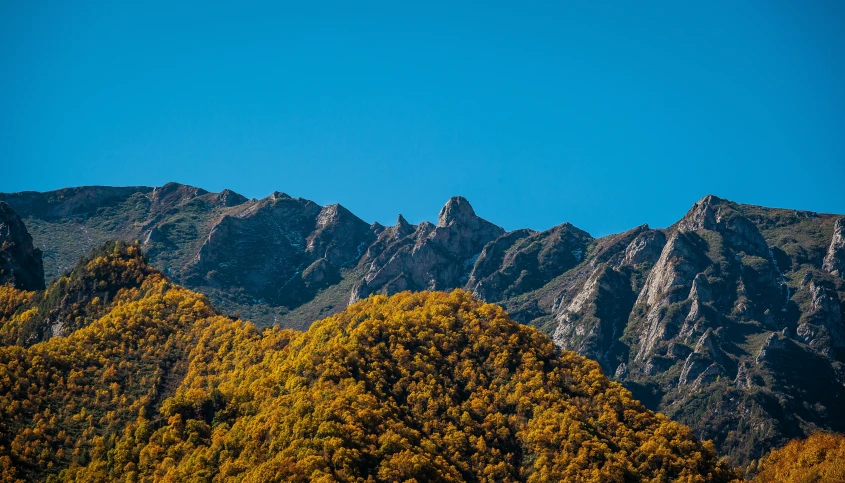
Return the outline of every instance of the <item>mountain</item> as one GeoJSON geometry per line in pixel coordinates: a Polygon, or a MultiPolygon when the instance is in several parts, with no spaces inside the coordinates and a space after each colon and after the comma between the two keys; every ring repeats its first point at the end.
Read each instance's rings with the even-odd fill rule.
{"type": "MultiPolygon", "coordinates": [[[[149,259],[171,278],[208,295],[221,307],[233,313],[242,313],[263,324],[270,324],[316,296],[320,291],[344,281],[344,274],[354,269],[365,250],[375,239],[381,227],[364,223],[341,205],[322,207],[310,201],[276,192],[262,200],[250,200],[229,190],[214,194],[191,186],[169,183],[161,187],[93,187],[71,188],[45,193],[27,192],[1,195],[26,222],[38,246],[44,249],[45,273],[49,281],[73,266],[78,259],[109,240],[140,241],[149,259]]],[[[315,319],[309,315],[291,319],[286,325],[303,327],[315,319]]]]}
{"type": "Polygon", "coordinates": [[[219,315],[203,296],[179,286],[147,265],[139,246],[116,242],[97,249],[65,276],[52,281],[46,292],[23,292],[9,285],[0,287],[0,301],[17,305],[3,308],[0,328],[33,320],[33,326],[52,324],[42,313],[43,300],[87,300],[83,305],[97,311],[97,316],[73,317],[78,307],[65,305],[58,311],[81,322],[30,346],[0,345],[0,480],[9,481],[206,481],[229,479],[248,481],[644,481],[721,482],[736,480],[737,474],[717,458],[713,445],[695,440],[690,429],[644,408],[625,388],[603,376],[597,363],[555,347],[549,338],[533,328],[512,321],[499,306],[483,303],[464,291],[411,293],[367,298],[301,332],[271,328],[261,331],[251,324],[219,315]],[[92,283],[69,283],[66,278],[92,283]]]}
{"type": "Polygon", "coordinates": [[[453,197],[440,212],[437,223],[410,224],[400,215],[394,226],[365,223],[339,205],[324,207],[279,193],[260,200],[248,200],[230,191],[215,193],[172,183],[159,188],[74,188],[46,193],[0,194],[22,217],[45,256],[45,271],[49,279],[106,239],[140,240],[147,257],[175,281],[208,296],[223,312],[245,315],[261,325],[306,328],[312,321],[343,311],[347,305],[373,294],[391,294],[401,291],[464,289],[482,300],[502,305],[516,321],[542,329],[560,346],[598,361],[604,373],[625,385],[652,410],[659,410],[692,427],[698,437],[714,440],[719,451],[742,465],[795,437],[804,437],[817,429],[845,431],[845,368],[845,280],[845,217],[740,204],[707,195],[673,226],[659,230],[643,225],[620,234],[597,238],[567,223],[542,232],[524,229],[508,232],[478,216],[465,198],[453,197]]]}
{"type": "MultiPolygon", "coordinates": [[[[630,244],[602,252],[601,244],[582,269],[584,274],[562,276],[570,290],[558,293],[551,310],[557,324],[553,336],[558,345],[598,360],[606,372],[622,382],[650,406],[693,428],[699,436],[713,440],[722,453],[743,464],[794,437],[804,436],[819,428],[845,432],[845,415],[837,409],[845,405],[843,302],[845,298],[845,281],[829,269],[831,260],[840,260],[835,248],[842,235],[842,217],[747,206],[709,196],[700,201],[676,224],[658,234],[644,227],[620,237],[630,244]]],[[[517,303],[507,308],[518,313],[517,303]]]]}

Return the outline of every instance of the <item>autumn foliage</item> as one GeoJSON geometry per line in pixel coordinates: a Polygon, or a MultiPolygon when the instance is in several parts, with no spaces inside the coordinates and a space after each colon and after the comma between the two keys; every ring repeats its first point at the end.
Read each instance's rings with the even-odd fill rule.
{"type": "Polygon", "coordinates": [[[793,440],[782,448],[774,450],[760,461],[757,475],[753,483],[840,483],[845,482],[845,435],[818,432],[803,440],[793,440]]]}
{"type": "MultiPolygon", "coordinates": [[[[480,302],[464,291],[374,296],[314,325],[306,332],[272,329],[259,331],[251,324],[217,315],[204,297],[175,285],[160,274],[137,265],[139,254],[132,244],[99,255],[95,267],[107,267],[104,286],[117,287],[91,321],[90,298],[81,306],[79,327],[67,334],[26,347],[12,343],[0,348],[0,481],[332,481],[627,482],[728,482],[736,474],[717,459],[712,444],[697,442],[688,428],[645,409],[627,390],[603,376],[597,363],[558,349],[540,331],[512,322],[500,307],[480,302]],[[109,272],[134,269],[131,281],[109,272]]],[[[19,319],[40,296],[4,288],[0,295],[2,325],[19,319]]]]}
{"type": "Polygon", "coordinates": [[[0,316],[4,322],[0,326],[0,344],[28,346],[55,335],[63,335],[85,326],[109,311],[112,299],[130,289],[138,289],[148,276],[157,272],[145,263],[139,246],[122,242],[110,242],[92,252],[90,256],[80,261],[71,272],[56,279],[42,292],[23,292],[15,290],[11,285],[0,286],[0,316]],[[26,310],[18,310],[25,299],[27,303],[26,310]]]}

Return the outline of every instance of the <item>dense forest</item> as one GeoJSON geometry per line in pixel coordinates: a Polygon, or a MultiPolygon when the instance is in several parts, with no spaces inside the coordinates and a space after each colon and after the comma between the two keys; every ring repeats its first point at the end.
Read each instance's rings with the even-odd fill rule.
{"type": "Polygon", "coordinates": [[[754,483],[807,483],[840,482],[845,481],[845,436],[838,434],[833,434],[818,432],[803,440],[793,440],[782,448],[774,450],[759,462],[758,473],[754,483]]]}
{"type": "MultiPolygon", "coordinates": [[[[258,330],[254,325],[219,314],[203,296],[175,284],[147,265],[137,244],[108,243],[42,291],[28,292],[5,285],[0,290],[0,481],[428,481],[719,482],[738,481],[740,473],[719,459],[711,443],[696,441],[690,429],[644,407],[625,388],[605,377],[597,363],[559,348],[536,329],[513,322],[499,306],[480,302],[464,291],[404,293],[368,298],[302,332],[275,328],[258,330]]],[[[812,454],[816,462],[794,465],[793,472],[825,478],[843,473],[827,460],[842,455],[841,438],[823,435],[793,443],[759,463],[760,481],[776,481],[798,454],[812,454]]]]}

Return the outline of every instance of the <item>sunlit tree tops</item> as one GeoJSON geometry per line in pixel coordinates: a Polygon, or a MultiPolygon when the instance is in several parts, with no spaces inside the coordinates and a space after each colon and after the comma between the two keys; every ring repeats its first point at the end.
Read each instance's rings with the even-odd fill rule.
{"type": "MultiPolygon", "coordinates": [[[[76,317],[64,334],[30,346],[11,339],[0,350],[0,467],[2,481],[28,480],[97,481],[465,481],[701,482],[733,480],[735,473],[718,460],[711,444],[696,441],[689,429],[645,409],[627,390],[603,376],[597,364],[572,353],[559,351],[545,335],[510,320],[500,307],[479,302],[466,292],[402,294],[369,298],[330,318],[314,323],[307,332],[272,329],[259,331],[251,324],[217,315],[204,297],[175,285],[145,265],[136,245],[114,245],[84,262],[91,277],[60,282],[58,312],[76,317]],[[78,292],[77,304],[65,297],[78,292]]],[[[43,293],[20,292],[5,286],[0,293],[0,333],[19,332],[39,300],[51,299],[43,293]]]]}

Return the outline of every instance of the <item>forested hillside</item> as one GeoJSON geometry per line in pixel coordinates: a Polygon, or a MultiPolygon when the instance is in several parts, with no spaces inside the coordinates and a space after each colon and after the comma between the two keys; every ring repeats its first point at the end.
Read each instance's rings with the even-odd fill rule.
{"type": "MultiPolygon", "coordinates": [[[[91,281],[85,293],[66,291],[52,297],[97,297],[125,272],[139,274],[104,300],[85,304],[104,307],[81,317],[60,336],[55,334],[29,346],[10,343],[0,348],[0,463],[3,480],[122,481],[608,481],[730,481],[736,474],[718,460],[712,445],[696,442],[689,429],[643,407],[627,390],[603,376],[597,364],[570,352],[562,352],[539,331],[511,321],[500,307],[475,300],[468,292],[403,294],[368,298],[302,332],[274,329],[258,331],[252,324],[217,315],[205,298],[170,282],[160,273],[148,269],[136,245],[110,244],[81,263],[74,277],[91,281]]],[[[22,319],[47,323],[40,312],[45,292],[23,292],[6,285],[2,290],[2,326],[19,325],[22,319]]],[[[77,285],[56,280],[46,293],[77,285]]]]}
{"type": "Polygon", "coordinates": [[[785,447],[774,450],[759,461],[758,468],[751,468],[758,473],[753,483],[835,483],[845,481],[845,435],[818,432],[803,440],[792,440],[785,447]]]}

